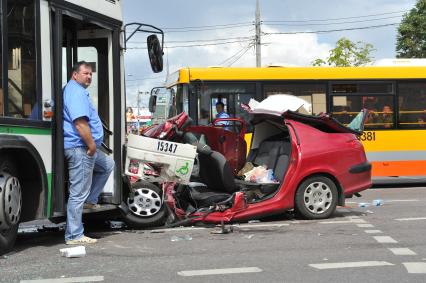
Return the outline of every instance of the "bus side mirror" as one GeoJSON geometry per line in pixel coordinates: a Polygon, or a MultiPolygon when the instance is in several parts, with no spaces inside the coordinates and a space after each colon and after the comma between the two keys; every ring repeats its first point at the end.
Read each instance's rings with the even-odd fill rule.
{"type": "Polygon", "coordinates": [[[159,40],[155,34],[154,34],[147,37],[147,46],[149,58],[151,66],[152,69],[154,73],[158,73],[162,71],[163,69],[163,53],[161,45],[159,41],[159,40]]]}
{"type": "Polygon", "coordinates": [[[154,113],[156,109],[156,103],[157,97],[156,95],[152,95],[150,96],[149,105],[149,111],[152,113],[154,113]]]}

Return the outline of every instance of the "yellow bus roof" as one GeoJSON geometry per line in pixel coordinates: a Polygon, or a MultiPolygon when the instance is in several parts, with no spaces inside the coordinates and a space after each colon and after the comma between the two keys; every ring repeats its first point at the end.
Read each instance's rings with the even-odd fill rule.
{"type": "Polygon", "coordinates": [[[269,80],[350,80],[355,79],[359,80],[382,79],[422,79],[426,78],[426,66],[387,66],[385,67],[371,66],[365,67],[277,67],[245,68],[214,67],[206,68],[184,68],[180,69],[169,77],[167,84],[169,86],[181,83],[188,83],[195,80],[208,81],[246,81],[269,80]]]}

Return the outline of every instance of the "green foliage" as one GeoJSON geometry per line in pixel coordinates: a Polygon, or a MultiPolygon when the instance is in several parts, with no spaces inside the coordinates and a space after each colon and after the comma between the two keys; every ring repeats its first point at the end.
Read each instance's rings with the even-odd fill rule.
{"type": "Polygon", "coordinates": [[[398,28],[396,48],[397,56],[399,58],[422,58],[426,57],[426,0],[418,0],[414,8],[410,10],[410,12],[405,14],[398,28]]]}
{"type": "Polygon", "coordinates": [[[348,39],[343,37],[339,39],[336,43],[336,47],[330,50],[330,56],[325,60],[319,58],[315,59],[312,63],[313,66],[320,66],[325,65],[341,67],[358,66],[364,65],[372,61],[372,57],[370,56],[370,52],[375,51],[372,44],[366,43],[359,41],[355,43],[348,39]]]}

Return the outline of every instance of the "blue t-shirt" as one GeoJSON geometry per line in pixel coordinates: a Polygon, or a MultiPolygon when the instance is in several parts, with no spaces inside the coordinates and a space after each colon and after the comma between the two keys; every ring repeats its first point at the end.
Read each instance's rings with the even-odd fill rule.
{"type": "Polygon", "coordinates": [[[63,113],[64,123],[63,127],[64,131],[64,149],[79,147],[83,147],[87,146],[81,138],[75,127],[74,122],[77,119],[83,117],[88,121],[93,139],[97,147],[100,146],[103,140],[103,130],[102,123],[90,99],[88,91],[74,80],[70,80],[65,87],[63,93],[63,113]]]}
{"type": "MultiPolygon", "coordinates": [[[[230,118],[230,117],[226,112],[222,111],[221,113],[216,114],[216,117],[217,119],[222,118],[230,118]]],[[[220,121],[215,124],[219,125],[228,125],[230,124],[229,121],[220,121]]]]}

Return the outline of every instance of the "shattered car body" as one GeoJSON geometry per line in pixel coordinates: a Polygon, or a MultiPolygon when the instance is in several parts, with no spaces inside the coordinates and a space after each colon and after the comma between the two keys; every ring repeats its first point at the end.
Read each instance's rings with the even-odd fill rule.
{"type": "MultiPolygon", "coordinates": [[[[208,126],[189,126],[181,129],[186,113],[168,122],[181,121],[174,127],[168,127],[166,135],[170,141],[196,146],[197,156],[191,177],[186,179],[173,178],[151,179],[157,186],[161,187],[163,195],[163,205],[167,207],[175,222],[182,225],[200,221],[208,223],[237,222],[277,214],[294,209],[302,216],[309,219],[320,219],[329,217],[334,211],[337,205],[343,205],[346,198],[371,187],[371,166],[367,161],[363,147],[357,137],[362,131],[366,113],[361,112],[350,128],[346,127],[327,115],[314,116],[294,112],[304,105],[292,104],[292,110],[284,106],[289,97],[277,95],[266,99],[250,109],[253,115],[252,122],[254,129],[250,150],[246,155],[246,145],[244,140],[245,122],[235,118],[228,119],[240,124],[239,131],[233,132],[216,125],[208,126]],[[264,166],[272,172],[275,180],[263,182],[254,182],[239,179],[235,176],[247,161],[256,166],[264,166]],[[173,135],[174,128],[179,135],[173,135]],[[279,102],[280,109],[276,109],[279,102]]],[[[150,130],[158,138],[161,132],[150,130]]],[[[143,142],[132,146],[143,148],[143,142]]],[[[140,176],[145,182],[149,182],[149,178],[140,176]]],[[[128,161],[135,156],[128,156],[128,161]]]]}

